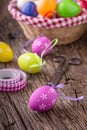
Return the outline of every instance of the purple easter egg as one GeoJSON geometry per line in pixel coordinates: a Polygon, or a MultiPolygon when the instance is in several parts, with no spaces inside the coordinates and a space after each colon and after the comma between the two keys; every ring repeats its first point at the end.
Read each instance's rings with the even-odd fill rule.
{"type": "MultiPolygon", "coordinates": [[[[38,37],[40,38],[35,39],[33,43],[32,44],[32,52],[35,53],[37,53],[40,57],[41,55],[41,54],[43,51],[47,46],[51,46],[51,40],[49,38],[42,36],[38,37]]],[[[46,50],[46,51],[44,55],[47,55],[50,51],[50,49],[46,50]]]]}
{"type": "Polygon", "coordinates": [[[40,112],[46,111],[52,108],[56,103],[58,98],[58,94],[56,90],[53,88],[49,86],[41,86],[41,87],[35,90],[32,94],[29,100],[29,104],[28,105],[32,110],[40,112]]]}
{"type": "Polygon", "coordinates": [[[23,5],[21,12],[22,10],[22,13],[28,16],[37,17],[38,13],[36,9],[36,6],[34,2],[26,2],[28,3],[24,4],[24,7],[23,5]]]}

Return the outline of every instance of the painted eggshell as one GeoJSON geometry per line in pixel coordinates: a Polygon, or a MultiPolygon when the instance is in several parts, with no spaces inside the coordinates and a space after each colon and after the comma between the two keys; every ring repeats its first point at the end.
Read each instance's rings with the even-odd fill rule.
{"type": "MultiPolygon", "coordinates": [[[[21,8],[28,2],[33,0],[18,0],[17,2],[17,6],[19,10],[23,9],[21,8]]],[[[36,4],[36,1],[33,2],[36,4]]]]}
{"type": "Polygon", "coordinates": [[[56,2],[57,4],[56,0],[50,0],[52,1],[48,0],[38,0],[37,5],[37,9],[38,13],[45,17],[48,16],[46,17],[51,16],[54,14],[56,7],[56,2]]]}
{"type": "MultiPolygon", "coordinates": [[[[62,2],[62,0],[57,0],[57,4],[58,3],[62,2]]],[[[78,1],[76,0],[72,0],[76,2],[78,1]]]]}
{"type": "Polygon", "coordinates": [[[28,105],[32,110],[40,112],[46,111],[52,108],[56,103],[58,96],[58,94],[55,89],[49,86],[41,86],[41,87],[35,90],[32,94],[29,100],[29,104],[28,105]]]}
{"type": "MultiPolygon", "coordinates": [[[[51,40],[49,38],[42,36],[34,40],[34,42],[32,44],[32,52],[36,53],[41,56],[41,54],[46,47],[51,45],[51,40]]],[[[50,51],[51,50],[46,50],[45,55],[47,55],[50,51]]]]}
{"type": "Polygon", "coordinates": [[[20,68],[26,72],[30,73],[34,74],[32,73],[36,73],[40,71],[41,71],[42,64],[42,60],[37,54],[33,53],[26,53],[22,54],[21,56],[19,56],[18,60],[18,64],[20,68]]]}
{"type": "Polygon", "coordinates": [[[30,1],[28,0],[18,0],[17,3],[18,10],[19,8],[21,10],[25,3],[26,5],[26,3],[30,1]]]}
{"type": "Polygon", "coordinates": [[[14,56],[13,51],[9,45],[3,42],[0,42],[0,62],[8,62],[12,60],[14,56]]]}
{"type": "Polygon", "coordinates": [[[21,10],[23,14],[27,15],[28,16],[36,17],[38,14],[37,9],[36,11],[36,6],[34,2],[27,2],[22,8],[21,10]]]}
{"type": "Polygon", "coordinates": [[[81,11],[81,7],[75,2],[71,0],[61,0],[63,1],[58,4],[57,3],[57,7],[56,10],[59,16],[67,18],[68,17],[73,17],[79,15],[81,11]]]}
{"type": "Polygon", "coordinates": [[[86,0],[82,0],[78,2],[81,7],[82,8],[86,8],[87,10],[87,1],[86,0]]]}

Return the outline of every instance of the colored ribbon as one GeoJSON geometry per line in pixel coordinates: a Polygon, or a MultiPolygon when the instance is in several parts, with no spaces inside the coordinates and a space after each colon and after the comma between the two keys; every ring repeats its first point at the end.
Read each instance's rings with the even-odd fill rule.
{"type": "Polygon", "coordinates": [[[48,51],[52,50],[53,47],[58,43],[58,39],[55,39],[51,41],[51,45],[46,46],[46,48],[42,51],[41,56],[42,58],[45,54],[47,50],[48,51]]]}
{"type": "Polygon", "coordinates": [[[24,48],[26,47],[33,42],[34,42],[35,38],[32,39],[27,41],[23,44],[23,51],[26,52],[30,52],[26,49],[24,48]]]}
{"type": "Polygon", "coordinates": [[[27,78],[26,74],[22,71],[17,69],[0,69],[0,91],[14,92],[19,90],[25,87],[25,86],[27,82],[27,78]]]}
{"type": "MultiPolygon", "coordinates": [[[[65,99],[74,101],[81,100],[85,97],[83,96],[81,96],[77,98],[70,97],[63,94],[59,92],[58,91],[58,95],[64,98],[65,99]]],[[[65,86],[65,84],[60,84],[56,86],[54,84],[50,83],[47,84],[52,85],[50,86],[56,89],[57,88],[64,88],[65,86]]]]}

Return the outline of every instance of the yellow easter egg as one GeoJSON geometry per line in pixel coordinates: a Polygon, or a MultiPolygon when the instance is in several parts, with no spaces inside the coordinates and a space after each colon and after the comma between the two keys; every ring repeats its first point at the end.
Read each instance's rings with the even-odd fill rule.
{"type": "Polygon", "coordinates": [[[14,56],[13,52],[11,48],[8,44],[5,43],[0,41],[0,62],[8,62],[12,60],[14,56]]]}

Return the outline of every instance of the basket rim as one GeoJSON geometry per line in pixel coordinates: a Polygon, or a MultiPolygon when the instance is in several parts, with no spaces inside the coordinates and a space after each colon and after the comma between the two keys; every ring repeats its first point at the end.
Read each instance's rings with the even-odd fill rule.
{"type": "Polygon", "coordinates": [[[45,18],[42,16],[35,17],[27,16],[21,13],[19,9],[18,11],[17,4],[17,0],[12,0],[9,2],[8,9],[8,10],[13,17],[15,19],[20,22],[21,22],[32,25],[38,27],[52,28],[57,27],[66,27],[75,26],[81,24],[83,24],[87,22],[87,9],[82,8],[84,9],[82,9],[82,13],[79,15],[75,17],[69,18],[60,18],[62,17],[58,18],[52,18],[50,19],[46,17],[45,18]],[[43,22],[45,23],[47,24],[43,24],[43,22]]]}

